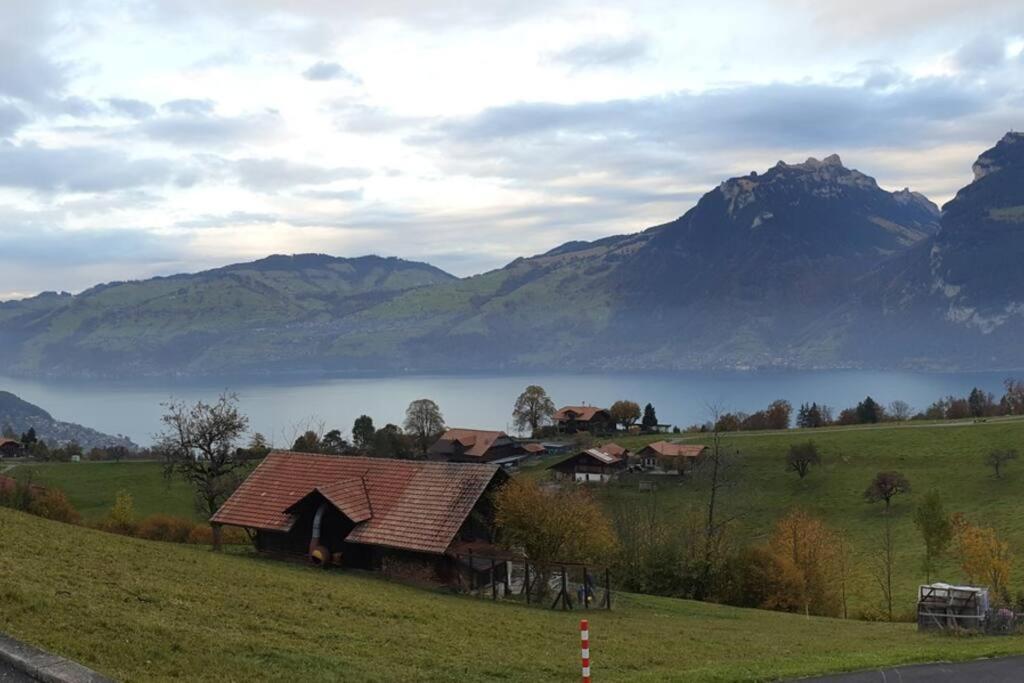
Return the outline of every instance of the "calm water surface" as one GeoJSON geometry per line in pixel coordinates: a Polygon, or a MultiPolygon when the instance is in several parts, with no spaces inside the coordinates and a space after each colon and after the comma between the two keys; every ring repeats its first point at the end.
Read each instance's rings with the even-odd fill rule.
{"type": "Polygon", "coordinates": [[[236,393],[254,431],[260,431],[279,445],[289,444],[299,428],[320,423],[348,432],[354,419],[363,413],[371,415],[378,426],[388,422],[401,423],[406,406],[414,399],[428,397],[439,403],[448,425],[511,430],[511,409],[515,399],[527,384],[541,384],[558,405],[586,403],[607,406],[619,398],[654,404],[660,421],[684,426],[708,419],[710,403],[728,410],[751,412],[780,397],[797,404],[814,401],[839,409],[856,403],[868,394],[883,404],[900,398],[918,409],[949,393],[964,394],[976,385],[1000,396],[1005,373],[927,373],[863,371],[808,371],[804,372],[699,372],[660,374],[562,374],[443,376],[416,376],[264,382],[225,380],[196,382],[155,381],[148,383],[53,383],[0,377],[0,387],[48,410],[57,419],[76,422],[107,432],[124,434],[143,445],[151,443],[153,434],[160,429],[161,403],[172,398],[187,401],[215,399],[225,388],[236,393]]]}

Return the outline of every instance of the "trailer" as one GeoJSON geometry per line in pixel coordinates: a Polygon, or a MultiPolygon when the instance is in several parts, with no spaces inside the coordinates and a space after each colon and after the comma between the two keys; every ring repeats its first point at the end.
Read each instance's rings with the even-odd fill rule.
{"type": "Polygon", "coordinates": [[[987,587],[957,586],[944,583],[934,583],[920,586],[917,613],[917,622],[919,631],[930,631],[965,630],[980,631],[985,629],[989,610],[989,597],[987,587]]]}

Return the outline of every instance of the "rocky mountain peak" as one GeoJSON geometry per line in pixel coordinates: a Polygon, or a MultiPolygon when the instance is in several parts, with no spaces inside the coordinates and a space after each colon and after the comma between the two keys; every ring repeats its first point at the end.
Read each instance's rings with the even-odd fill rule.
{"type": "Polygon", "coordinates": [[[981,154],[972,166],[975,181],[999,171],[1008,164],[1024,164],[1024,133],[1020,132],[1010,131],[992,148],[981,154]]]}

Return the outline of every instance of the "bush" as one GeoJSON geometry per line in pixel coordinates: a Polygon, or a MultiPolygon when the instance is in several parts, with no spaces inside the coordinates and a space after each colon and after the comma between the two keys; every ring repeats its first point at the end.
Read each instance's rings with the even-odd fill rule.
{"type": "MultiPolygon", "coordinates": [[[[212,530],[210,526],[206,524],[196,524],[190,532],[186,542],[190,544],[199,545],[212,545],[212,530]]],[[[250,539],[244,530],[236,527],[222,527],[222,543],[225,545],[245,545],[249,543],[250,539]]]]}
{"type": "Polygon", "coordinates": [[[189,542],[190,537],[196,526],[191,520],[164,514],[154,514],[142,520],[137,526],[135,533],[137,537],[150,540],[179,543],[189,542]]]}
{"type": "Polygon", "coordinates": [[[744,607],[796,612],[803,608],[803,576],[799,568],[787,556],[776,553],[764,546],[754,546],[743,550],[728,562],[720,590],[722,600],[728,604],[744,607]]]}
{"type": "Polygon", "coordinates": [[[28,508],[29,513],[48,519],[71,524],[80,523],[80,515],[62,490],[50,488],[33,496],[28,508]]]}
{"type": "Polygon", "coordinates": [[[108,532],[131,536],[135,534],[137,525],[135,517],[133,499],[131,495],[124,491],[120,491],[117,495],[113,506],[108,514],[96,524],[96,528],[108,532]]]}

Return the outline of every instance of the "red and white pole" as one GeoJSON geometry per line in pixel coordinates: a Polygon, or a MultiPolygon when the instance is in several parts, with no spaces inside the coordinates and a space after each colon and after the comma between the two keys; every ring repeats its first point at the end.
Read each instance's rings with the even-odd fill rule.
{"type": "Polygon", "coordinates": [[[588,620],[584,619],[580,621],[581,645],[582,675],[582,683],[591,683],[590,662],[589,629],[588,620]]]}

